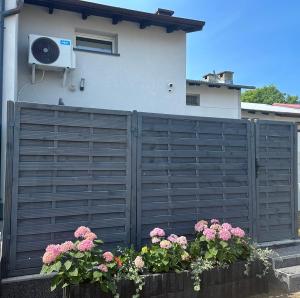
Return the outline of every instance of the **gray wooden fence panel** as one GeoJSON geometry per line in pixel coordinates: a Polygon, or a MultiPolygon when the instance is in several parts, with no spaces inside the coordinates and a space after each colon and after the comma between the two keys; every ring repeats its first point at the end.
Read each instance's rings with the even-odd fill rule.
{"type": "Polygon", "coordinates": [[[295,213],[297,201],[297,162],[296,143],[297,141],[294,123],[269,121],[257,121],[255,126],[256,132],[256,194],[257,206],[255,219],[257,217],[257,234],[259,242],[272,241],[295,238],[296,220],[295,213]]]}
{"type": "Polygon", "coordinates": [[[131,156],[131,113],[33,104],[17,103],[15,109],[14,162],[11,231],[9,275],[18,275],[36,272],[41,265],[41,256],[46,245],[50,243],[60,243],[68,239],[73,239],[73,230],[80,225],[86,225],[93,229],[105,242],[107,248],[130,244],[131,156]]]}
{"type": "Polygon", "coordinates": [[[244,228],[252,235],[252,228],[251,220],[252,212],[252,205],[250,199],[252,188],[250,184],[251,176],[250,128],[250,122],[245,120],[227,120],[192,117],[172,116],[140,113],[138,121],[137,178],[137,214],[138,246],[147,241],[151,229],[156,226],[163,228],[169,233],[193,235],[193,227],[197,220],[216,218],[231,222],[244,228]]]}

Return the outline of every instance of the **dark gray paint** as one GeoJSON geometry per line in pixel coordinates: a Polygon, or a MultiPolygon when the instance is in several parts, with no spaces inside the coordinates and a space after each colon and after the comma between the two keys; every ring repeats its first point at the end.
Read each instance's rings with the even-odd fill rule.
{"type": "Polygon", "coordinates": [[[183,234],[192,237],[194,223],[200,219],[218,218],[242,227],[255,239],[260,242],[294,238],[296,229],[297,158],[296,131],[294,124],[283,122],[276,122],[205,118],[105,110],[23,103],[9,104],[8,147],[6,191],[6,222],[3,246],[4,256],[2,269],[4,277],[35,273],[39,270],[44,249],[50,243],[57,243],[73,238],[72,232],[78,225],[86,225],[93,229],[106,243],[108,249],[131,244],[139,247],[148,240],[150,230],[157,225],[170,233],[183,234]]]}
{"type": "Polygon", "coordinates": [[[259,242],[274,241],[278,240],[291,239],[296,237],[296,230],[297,190],[297,137],[294,123],[285,122],[267,121],[257,120],[256,125],[256,199],[257,237],[259,242]]]}

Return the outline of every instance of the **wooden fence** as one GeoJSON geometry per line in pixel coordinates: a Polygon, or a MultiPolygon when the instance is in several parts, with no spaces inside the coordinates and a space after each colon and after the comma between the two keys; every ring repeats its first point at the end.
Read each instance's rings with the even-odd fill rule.
{"type": "Polygon", "coordinates": [[[262,242],[296,237],[296,192],[297,188],[296,129],[292,123],[205,118],[79,108],[72,107],[10,102],[8,108],[8,132],[5,219],[3,246],[2,276],[14,276],[38,272],[41,265],[41,256],[46,245],[50,243],[57,243],[73,238],[72,232],[78,225],[88,225],[106,242],[106,248],[133,244],[139,246],[147,241],[149,232],[155,225],[163,228],[169,233],[186,234],[192,237],[194,224],[199,219],[219,218],[245,228],[249,235],[262,242]]]}

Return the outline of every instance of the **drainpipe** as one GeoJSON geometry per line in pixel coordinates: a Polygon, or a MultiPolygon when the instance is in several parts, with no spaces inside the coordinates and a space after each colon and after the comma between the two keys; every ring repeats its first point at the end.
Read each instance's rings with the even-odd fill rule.
{"type": "MultiPolygon", "coordinates": [[[[9,17],[20,13],[22,9],[24,4],[24,0],[17,0],[16,7],[12,9],[6,10],[5,9],[5,0],[0,0],[1,4],[0,5],[0,147],[1,149],[2,139],[2,120],[3,100],[4,102],[3,95],[3,80],[4,72],[3,74],[4,44],[4,30],[5,32],[4,22],[6,17],[9,17]]],[[[1,191],[0,193],[0,203],[3,207],[3,198],[1,198],[1,191]]],[[[3,165],[1,163],[1,157],[0,159],[0,169],[1,169],[3,165]]]]}

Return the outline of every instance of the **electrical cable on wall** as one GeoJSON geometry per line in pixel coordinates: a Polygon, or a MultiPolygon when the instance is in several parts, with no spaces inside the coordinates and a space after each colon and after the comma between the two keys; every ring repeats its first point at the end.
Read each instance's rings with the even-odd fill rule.
{"type": "MultiPolygon", "coordinates": [[[[32,82],[31,82],[24,84],[19,90],[17,96],[17,103],[19,100],[19,98],[21,94],[24,90],[27,87],[31,85],[33,85],[32,82]]],[[[41,77],[38,81],[37,80],[34,84],[35,85],[40,83],[43,82],[43,81],[45,77],[45,72],[47,71],[43,70],[42,73],[41,77]]]]}

